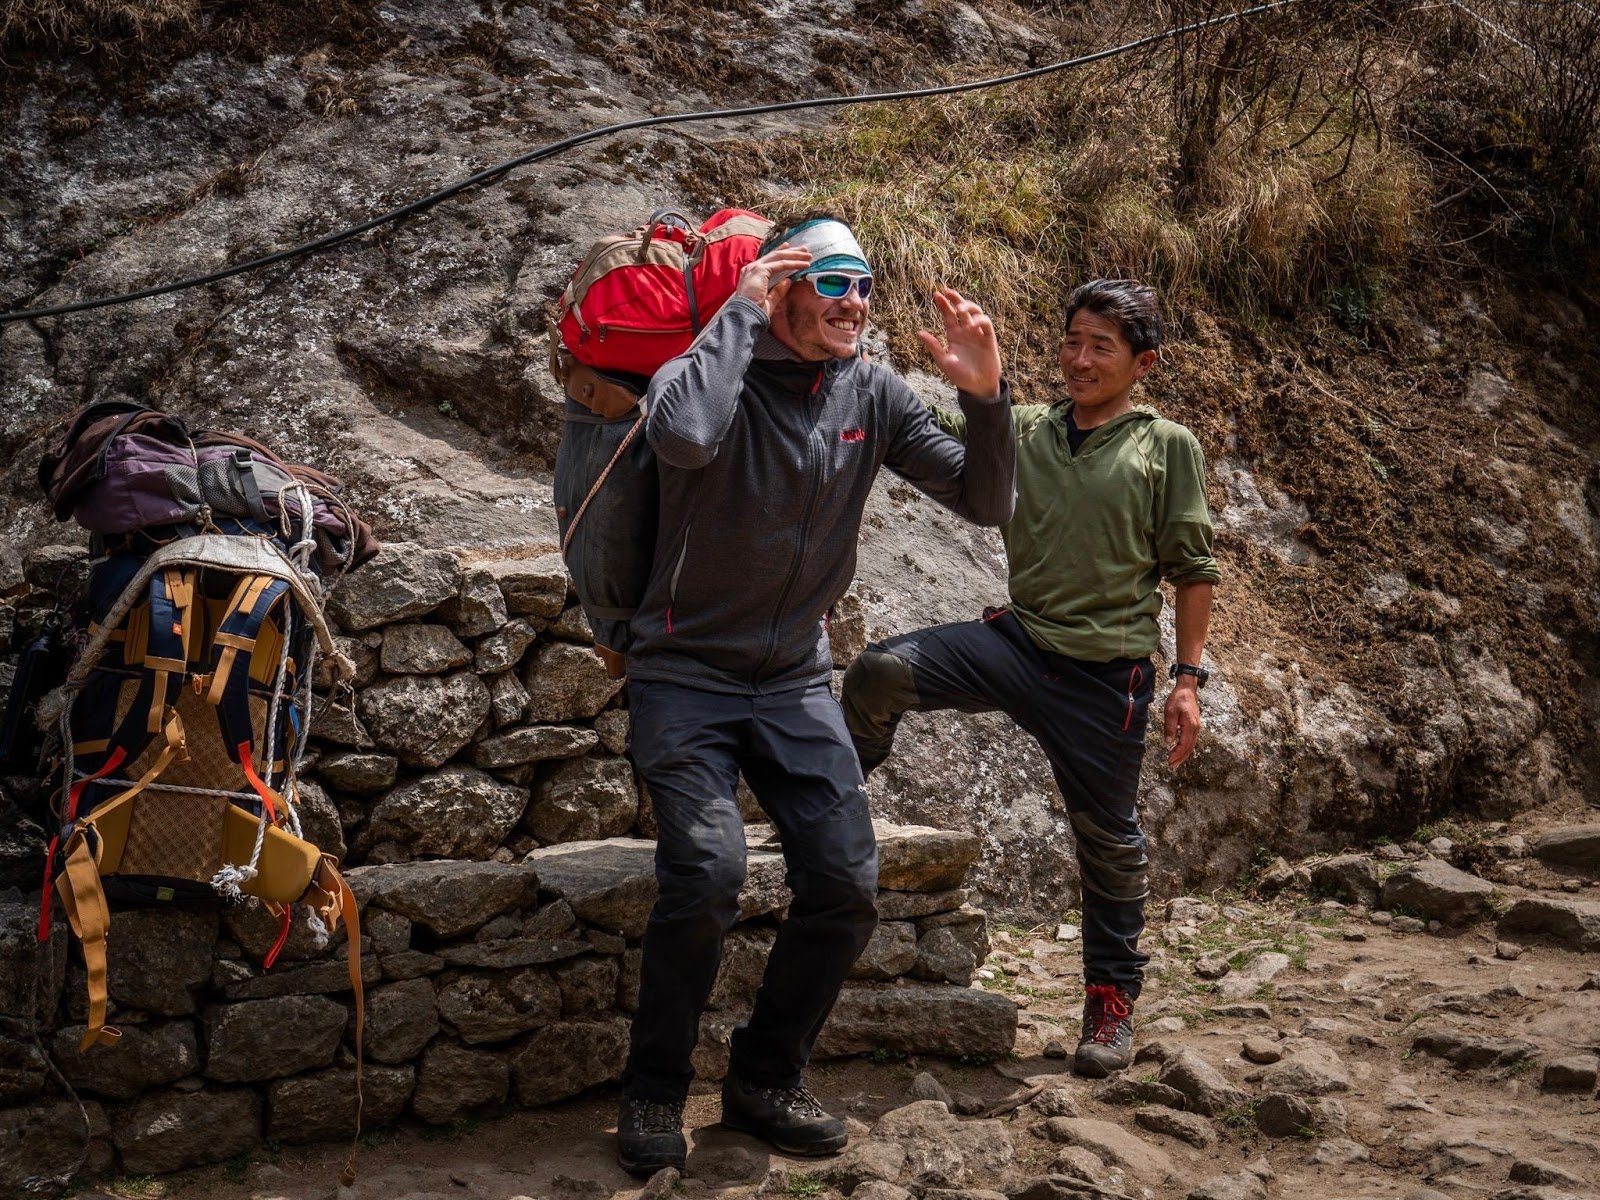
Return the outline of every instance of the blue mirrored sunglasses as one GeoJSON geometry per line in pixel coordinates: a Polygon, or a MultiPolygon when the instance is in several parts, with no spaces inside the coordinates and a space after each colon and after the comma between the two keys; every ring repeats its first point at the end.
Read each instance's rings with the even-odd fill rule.
{"type": "Polygon", "coordinates": [[[873,277],[869,275],[834,272],[822,272],[806,276],[813,286],[819,296],[832,299],[842,298],[849,294],[853,286],[861,299],[865,300],[870,296],[873,284],[873,277]]]}

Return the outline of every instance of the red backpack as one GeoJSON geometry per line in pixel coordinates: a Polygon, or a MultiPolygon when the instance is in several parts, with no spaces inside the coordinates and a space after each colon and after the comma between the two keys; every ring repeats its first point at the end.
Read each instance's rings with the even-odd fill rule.
{"type": "Polygon", "coordinates": [[[614,235],[599,240],[584,258],[557,304],[557,322],[562,344],[578,362],[598,370],[647,377],[690,346],[695,336],[735,291],[742,268],[757,257],[762,244],[774,227],[771,221],[743,209],[720,210],[696,230],[690,219],[675,210],[661,209],[631,235],[614,235]]]}

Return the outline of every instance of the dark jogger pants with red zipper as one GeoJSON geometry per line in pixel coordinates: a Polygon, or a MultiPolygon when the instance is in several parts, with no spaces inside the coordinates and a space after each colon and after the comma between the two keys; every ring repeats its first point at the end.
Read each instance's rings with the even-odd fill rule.
{"type": "Polygon", "coordinates": [[[1051,765],[1074,830],[1082,888],[1085,981],[1091,984],[1113,983],[1137,996],[1148,957],[1137,949],[1144,926],[1147,860],[1136,804],[1148,708],[1153,695],[1153,668],[1149,659],[1117,659],[1102,664],[1074,659],[1037,647],[1011,612],[993,609],[981,620],[932,627],[870,645],[845,674],[842,706],[864,772],[869,773],[889,756],[897,724],[905,711],[1003,711],[1039,742],[1051,765]]]}

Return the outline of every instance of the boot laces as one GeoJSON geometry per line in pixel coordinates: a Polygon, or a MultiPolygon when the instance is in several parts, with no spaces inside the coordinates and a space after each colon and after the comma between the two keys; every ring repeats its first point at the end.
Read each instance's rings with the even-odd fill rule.
{"type": "Polygon", "coordinates": [[[1131,1006],[1124,992],[1114,985],[1087,985],[1088,1007],[1086,1018],[1088,1039],[1099,1045],[1113,1045],[1121,1032],[1123,1024],[1131,1015],[1131,1006]]]}
{"type": "Polygon", "coordinates": [[[763,1099],[786,1107],[794,1111],[816,1116],[825,1116],[825,1111],[818,1099],[805,1085],[789,1088],[761,1088],[758,1093],[763,1099]]]}
{"type": "Polygon", "coordinates": [[[640,1099],[630,1099],[629,1106],[640,1130],[645,1133],[676,1133],[682,1130],[684,1106],[682,1102],[657,1102],[640,1099]]]}

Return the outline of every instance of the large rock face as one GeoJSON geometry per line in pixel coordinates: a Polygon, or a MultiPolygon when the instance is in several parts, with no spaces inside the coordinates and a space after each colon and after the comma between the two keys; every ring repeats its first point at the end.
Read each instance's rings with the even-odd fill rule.
{"type": "MultiPolygon", "coordinates": [[[[641,130],[625,155],[601,144],[522,169],[340,250],[210,287],[0,330],[0,619],[7,655],[24,608],[12,602],[24,554],[62,540],[30,479],[40,450],[61,418],[82,401],[127,395],[264,438],[287,456],[332,468],[389,547],[335,588],[330,610],[349,635],[426,622],[360,646],[361,704],[330,703],[317,717],[322,736],[425,772],[464,756],[485,724],[589,722],[621,702],[572,613],[548,471],[561,424],[561,394],[548,375],[541,309],[594,238],[683,199],[677,135],[641,130]],[[461,663],[467,649],[498,682],[410,673],[461,663]],[[493,646],[511,616],[523,625],[493,646]]],[[[1231,431],[1281,385],[1255,342],[1204,319],[1184,328],[1191,357],[1172,373],[1179,408],[1202,362],[1235,381],[1203,438],[1211,459],[1226,608],[1210,651],[1220,672],[1203,697],[1207,728],[1196,758],[1173,774],[1152,738],[1142,794],[1158,891],[1231,883],[1263,843],[1283,852],[1334,850],[1360,830],[1458,802],[1505,813],[1552,795],[1574,776],[1564,755],[1584,749],[1567,648],[1594,636],[1597,502],[1579,435],[1562,431],[1565,397],[1536,422],[1530,383],[1592,374],[1541,365],[1581,338],[1582,309],[1554,344],[1532,316],[1526,341],[1454,347],[1461,357],[1505,359],[1473,371],[1465,411],[1517,420],[1530,436],[1472,464],[1467,543],[1448,561],[1377,561],[1360,546],[1327,545],[1330,501],[1290,486],[1258,421],[1252,439],[1231,431]],[[1282,580],[1291,599],[1336,579],[1332,622],[1390,659],[1380,676],[1344,680],[1308,621],[1286,629],[1251,599],[1282,580]],[[1558,639],[1545,648],[1519,624],[1477,611],[1488,596],[1558,639]],[[1559,587],[1521,578],[1545,562],[1564,563],[1559,587]]],[[[103,89],[73,51],[41,87],[18,75],[0,144],[14,168],[0,175],[5,308],[135,289],[298,242],[525,150],[530,129],[549,139],[686,104],[688,91],[801,94],[837,76],[840,40],[879,32],[855,13],[805,0],[771,37],[740,38],[721,52],[754,83],[653,71],[641,83],[628,46],[660,40],[630,9],[607,42],[580,8],[480,10],[459,0],[368,14],[371,37],[339,72],[349,95],[332,102],[323,58],[270,42],[242,55],[222,45],[103,89]],[[60,125],[60,95],[74,101],[72,129],[60,125]]],[[[897,754],[870,785],[876,814],[975,834],[979,899],[1000,912],[1052,918],[1077,898],[1071,831],[1047,766],[1027,736],[1001,715],[918,714],[904,722],[897,754]]],[[[1007,597],[1000,543],[886,475],[875,487],[863,525],[857,584],[838,609],[836,647],[842,664],[866,641],[941,621],[969,620],[1007,597]]],[[[940,54],[1026,59],[1049,44],[1014,19],[945,4],[914,16],[940,54]]],[[[485,770],[529,767],[524,746],[480,753],[485,770]]],[[[1373,495],[1375,520],[1410,517],[1396,497],[1373,495]]],[[[1444,445],[1482,445],[1486,431],[1450,427],[1444,445]]],[[[1054,398],[1047,378],[1018,389],[1018,401],[1054,398]]],[[[775,121],[730,132],[769,138],[795,128],[775,121]]],[[[918,392],[948,401],[948,389],[911,370],[918,392]]],[[[1288,331],[1266,330],[1266,357],[1275,362],[1288,331]]],[[[382,791],[369,774],[350,793],[382,791]]]]}

